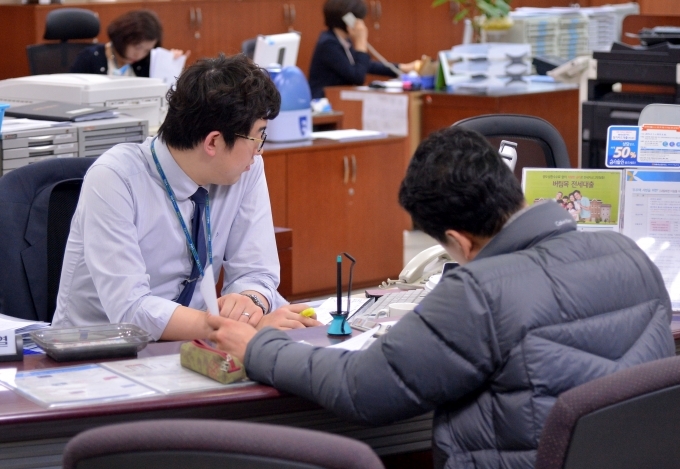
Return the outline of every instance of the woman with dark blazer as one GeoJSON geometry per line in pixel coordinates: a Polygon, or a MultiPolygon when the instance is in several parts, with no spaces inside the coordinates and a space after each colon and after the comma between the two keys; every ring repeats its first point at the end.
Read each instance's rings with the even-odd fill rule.
{"type": "MultiPolygon", "coordinates": [[[[162,38],[162,26],[157,14],[149,10],[133,10],[117,18],[110,23],[107,29],[110,42],[103,44],[97,44],[83,50],[77,57],[70,71],[74,73],[85,73],[128,76],[149,77],[150,69],[150,53],[153,48],[160,46],[162,38]]],[[[182,50],[172,50],[176,58],[183,54],[182,50]]]]}
{"type": "MultiPolygon", "coordinates": [[[[317,42],[313,55],[309,72],[309,82],[312,93],[312,98],[316,99],[324,96],[323,88],[327,86],[348,85],[363,85],[367,73],[392,77],[396,77],[395,73],[387,66],[371,59],[368,53],[368,30],[363,20],[368,12],[364,0],[327,0],[323,9],[325,21],[328,30],[322,32],[317,42]],[[347,27],[342,17],[349,12],[353,13],[356,19],[353,27],[347,27]]],[[[405,64],[394,64],[401,72],[406,73],[415,69],[418,61],[405,64]]]]}

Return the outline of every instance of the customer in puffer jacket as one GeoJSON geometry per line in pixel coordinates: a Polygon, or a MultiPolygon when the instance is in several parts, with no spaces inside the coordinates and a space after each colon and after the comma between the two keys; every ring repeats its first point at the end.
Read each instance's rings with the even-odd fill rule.
{"type": "Polygon", "coordinates": [[[292,341],[285,333],[271,328],[257,331],[246,324],[212,316],[211,325],[217,329],[211,336],[223,349],[244,360],[249,378],[317,402],[345,418],[375,424],[391,422],[435,410],[433,440],[435,468],[532,468],[544,421],[559,394],[578,385],[631,366],[675,354],[670,328],[671,304],[658,269],[631,239],[614,232],[579,232],[570,214],[552,201],[527,207],[519,183],[487,141],[475,132],[453,127],[432,134],[417,148],[399,192],[399,201],[420,227],[436,239],[461,266],[447,273],[422,303],[363,352],[319,348],[292,341]]]}

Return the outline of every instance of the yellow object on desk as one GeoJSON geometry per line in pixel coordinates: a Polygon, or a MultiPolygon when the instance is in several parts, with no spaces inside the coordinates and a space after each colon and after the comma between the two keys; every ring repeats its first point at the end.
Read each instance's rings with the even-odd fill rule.
{"type": "Polygon", "coordinates": [[[300,315],[311,318],[316,318],[316,313],[314,309],[310,307],[300,312],[300,315]]]}

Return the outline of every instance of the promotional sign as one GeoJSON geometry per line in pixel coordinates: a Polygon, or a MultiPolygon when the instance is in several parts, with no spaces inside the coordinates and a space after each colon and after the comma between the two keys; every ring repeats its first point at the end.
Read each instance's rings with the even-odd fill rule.
{"type": "Polygon", "coordinates": [[[622,185],[622,171],[610,170],[554,169],[532,168],[523,168],[523,176],[522,185],[526,201],[530,205],[547,200],[556,202],[569,213],[582,231],[601,230],[619,231],[622,185]]]}
{"type": "Polygon", "coordinates": [[[664,167],[671,168],[680,168],[680,126],[648,124],[641,126],[610,126],[608,130],[606,148],[606,166],[610,168],[664,167]]]}

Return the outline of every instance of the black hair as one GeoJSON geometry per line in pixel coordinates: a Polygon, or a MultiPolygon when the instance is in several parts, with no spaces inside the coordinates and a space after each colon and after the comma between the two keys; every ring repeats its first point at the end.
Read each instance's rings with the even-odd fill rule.
{"type": "Polygon", "coordinates": [[[156,46],[161,46],[163,32],[161,23],[156,13],[150,10],[134,10],[128,12],[113,20],[109,25],[107,29],[107,33],[116,52],[122,57],[126,57],[126,50],[128,45],[135,45],[145,41],[156,41],[156,46]]]}
{"type": "Polygon", "coordinates": [[[180,76],[175,87],[167,93],[168,113],[158,133],[167,144],[177,149],[188,150],[194,148],[204,140],[209,133],[216,130],[220,132],[229,148],[233,148],[236,132],[248,136],[257,119],[273,119],[279,114],[281,100],[280,94],[266,71],[260,68],[242,54],[230,57],[221,54],[216,58],[202,59],[186,69],[180,76]]]}
{"type": "Polygon", "coordinates": [[[477,132],[454,126],[433,133],[419,145],[409,165],[399,192],[399,202],[410,214],[415,222],[428,234],[444,244],[446,241],[445,231],[451,229],[479,236],[490,237],[498,233],[510,216],[523,206],[524,198],[519,182],[497,152],[482,135],[477,132]]]}
{"type": "Polygon", "coordinates": [[[343,16],[349,12],[352,12],[357,19],[364,19],[367,13],[367,7],[363,0],[327,0],[324,5],[323,12],[326,26],[330,29],[338,28],[344,31],[347,31],[346,25],[342,19],[343,16]]]}

